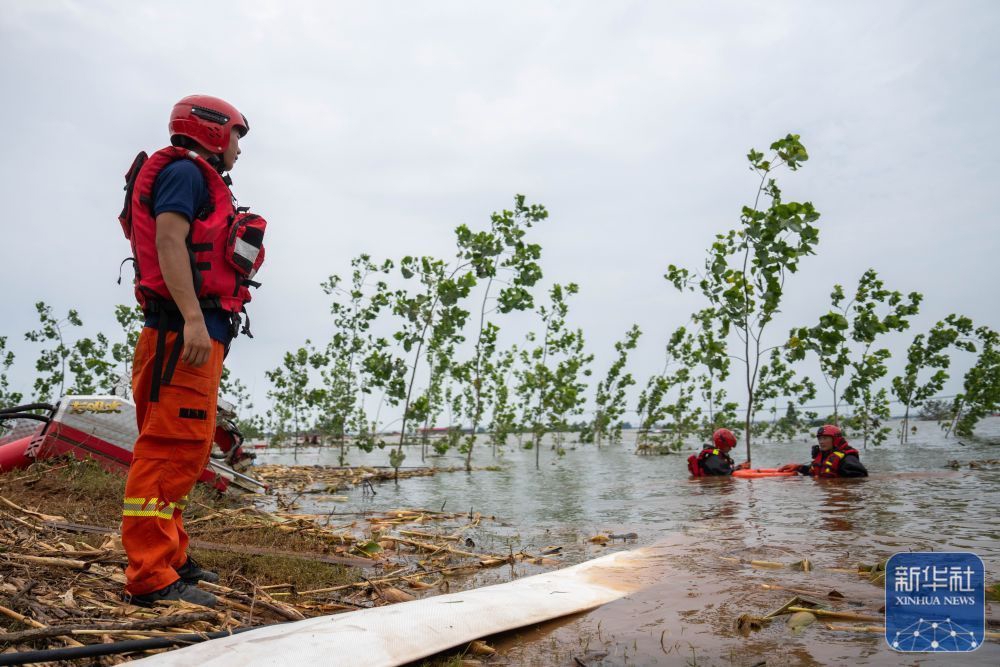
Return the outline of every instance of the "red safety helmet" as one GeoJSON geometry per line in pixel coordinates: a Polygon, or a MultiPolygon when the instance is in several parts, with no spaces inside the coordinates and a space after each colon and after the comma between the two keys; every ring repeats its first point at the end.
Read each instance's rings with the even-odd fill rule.
{"type": "Polygon", "coordinates": [[[219,98],[203,95],[192,95],[184,98],[174,105],[168,125],[172,143],[176,145],[175,138],[179,136],[187,137],[213,153],[222,153],[228,147],[232,128],[236,127],[242,137],[249,132],[249,125],[246,117],[230,104],[219,98]]]}
{"type": "Polygon", "coordinates": [[[816,434],[817,438],[824,436],[829,436],[835,438],[843,438],[843,432],[837,425],[824,425],[819,428],[816,434]]]}
{"type": "Polygon", "coordinates": [[[731,448],[735,446],[737,442],[736,436],[729,429],[721,428],[714,431],[712,438],[713,442],[716,447],[722,447],[731,448]]]}

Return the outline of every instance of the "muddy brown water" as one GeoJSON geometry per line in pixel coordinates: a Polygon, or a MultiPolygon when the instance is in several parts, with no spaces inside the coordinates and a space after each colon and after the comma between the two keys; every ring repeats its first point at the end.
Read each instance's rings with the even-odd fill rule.
{"type": "MultiPolygon", "coordinates": [[[[404,506],[476,512],[497,518],[468,533],[477,550],[506,554],[510,548],[537,552],[549,546],[562,546],[562,559],[569,565],[618,549],[642,547],[647,556],[634,572],[641,590],[592,612],[495,638],[503,663],[523,665],[619,665],[626,664],[767,665],[1000,665],[1000,644],[991,641],[970,654],[902,654],[891,651],[881,635],[831,631],[818,622],[794,636],[781,619],[745,638],[736,630],[734,621],[743,612],[761,616],[788,600],[793,593],[762,588],[762,584],[842,593],[850,602],[835,605],[840,609],[873,614],[883,603],[883,589],[854,574],[826,570],[875,562],[902,551],[975,551],[985,562],[988,582],[1000,580],[1000,466],[952,471],[945,463],[1000,458],[1000,434],[1000,418],[989,418],[977,430],[978,440],[945,439],[935,423],[921,423],[907,445],[891,444],[861,452],[871,475],[868,479],[816,481],[807,478],[737,479],[689,479],[684,455],[636,457],[630,433],[621,446],[570,445],[564,458],[543,447],[541,471],[535,471],[534,452],[512,448],[494,460],[490,449],[480,446],[474,459],[477,466],[501,465],[501,471],[452,472],[377,485],[374,498],[352,489],[347,503],[327,504],[299,498],[304,512],[384,510],[404,506]],[[793,562],[808,558],[816,568],[810,572],[756,567],[736,559],[793,562]],[[638,540],[601,547],[587,540],[597,533],[637,533],[638,540]]],[[[765,467],[809,459],[810,439],[792,443],[761,444],[754,451],[754,466],[765,467]]],[[[466,585],[490,584],[539,571],[531,565],[493,570],[466,585]]],[[[299,450],[298,463],[337,465],[335,450],[299,450]]],[[[293,463],[290,451],[269,451],[260,455],[260,462],[293,463]]],[[[387,454],[360,455],[352,450],[350,463],[383,463],[387,454]]],[[[441,467],[462,464],[458,456],[428,457],[427,463],[441,467]]],[[[420,465],[420,448],[407,448],[406,465],[420,465]]]]}

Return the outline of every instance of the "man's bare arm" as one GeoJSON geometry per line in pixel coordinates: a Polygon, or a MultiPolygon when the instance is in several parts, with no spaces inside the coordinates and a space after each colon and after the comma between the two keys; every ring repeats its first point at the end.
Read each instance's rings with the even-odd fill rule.
{"type": "Polygon", "coordinates": [[[156,245],[160,268],[169,293],[179,309],[184,321],[184,344],[181,360],[193,366],[199,366],[205,363],[209,357],[212,345],[194,287],[190,258],[186,240],[191,225],[184,216],[174,212],[165,212],[156,216],[156,245]]]}

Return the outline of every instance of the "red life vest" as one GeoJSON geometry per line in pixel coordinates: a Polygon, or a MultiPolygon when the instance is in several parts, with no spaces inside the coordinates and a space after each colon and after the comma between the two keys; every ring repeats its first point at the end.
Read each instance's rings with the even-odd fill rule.
{"type": "Polygon", "coordinates": [[[159,266],[156,244],[156,223],[153,213],[153,188],[157,177],[166,166],[179,159],[189,159],[199,168],[205,180],[208,192],[208,203],[192,222],[187,241],[195,290],[203,308],[218,307],[238,314],[251,299],[248,287],[258,285],[252,279],[263,262],[265,253],[263,242],[266,220],[241,208],[236,210],[227,182],[210,164],[196,153],[180,147],[171,146],[158,151],[148,158],[144,152],[138,155],[126,175],[126,194],[125,205],[119,217],[123,231],[131,243],[135,265],[135,295],[143,309],[150,309],[157,302],[173,302],[159,266]]]}
{"type": "Polygon", "coordinates": [[[835,439],[834,448],[827,452],[820,451],[810,465],[809,474],[815,477],[822,478],[832,478],[839,477],[839,469],[845,457],[850,454],[860,457],[858,450],[852,448],[842,436],[835,439]]]}
{"type": "Polygon", "coordinates": [[[707,476],[702,466],[705,459],[712,455],[720,456],[729,462],[730,467],[734,467],[734,463],[727,453],[722,452],[720,449],[710,446],[706,446],[698,455],[690,455],[688,459],[688,467],[692,476],[696,477],[707,476]]]}

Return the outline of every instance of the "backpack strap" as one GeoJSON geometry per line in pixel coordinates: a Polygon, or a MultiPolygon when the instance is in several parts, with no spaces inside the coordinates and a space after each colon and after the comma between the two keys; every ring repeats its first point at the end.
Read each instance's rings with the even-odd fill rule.
{"type": "Polygon", "coordinates": [[[145,151],[140,151],[134,159],[131,165],[125,175],[125,184],[124,188],[125,194],[123,208],[118,217],[124,233],[127,239],[131,240],[132,232],[132,217],[131,213],[133,192],[138,175],[149,156],[145,151]]]}

